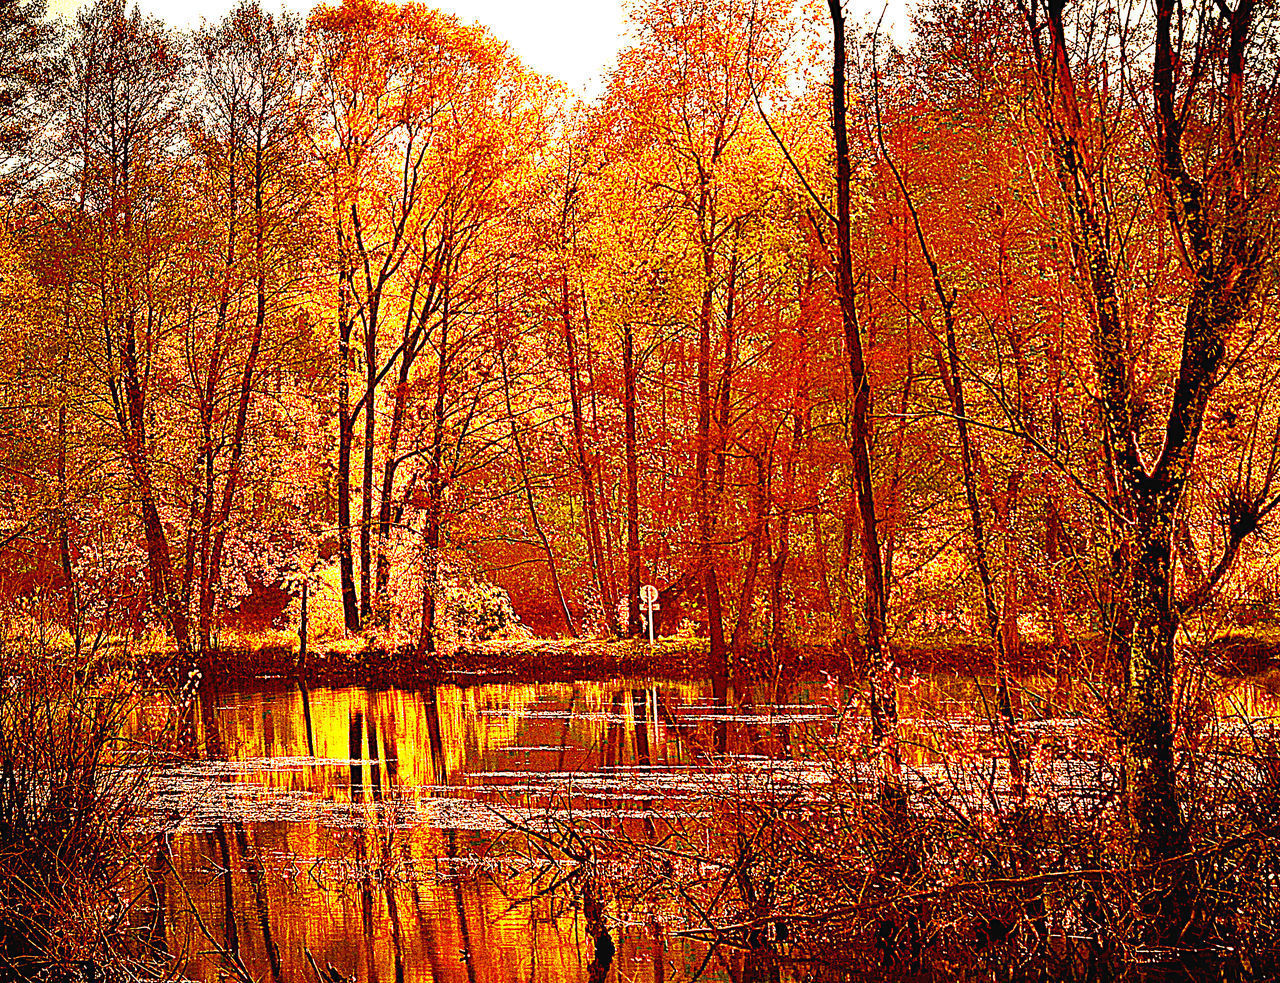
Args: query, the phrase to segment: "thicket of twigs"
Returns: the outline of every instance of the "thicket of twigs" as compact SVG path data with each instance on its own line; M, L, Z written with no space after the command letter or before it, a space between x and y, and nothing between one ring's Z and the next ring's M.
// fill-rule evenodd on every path
M895 787L886 777L856 705L829 726L788 737L795 763L769 762L772 753L709 762L691 799L647 803L630 818L604 819L563 799L529 811L505 843L534 867L534 894L556 893L627 922L648 920L668 934L702 939L711 950L743 950L758 979L1059 981L1275 979L1280 972L1280 734L1247 716L1214 713L1204 674L1184 679L1179 788L1192 848L1161 872L1169 882L1182 877L1190 901L1183 938L1177 948L1152 952L1134 942L1147 891L1160 882L1135 869L1114 738L1114 715L1101 697L1016 726L1014 736L1026 775L1023 788L1009 778L1009 740L994 700L989 721L943 716L904 722L904 757L911 759L911 734L928 745Z
M120 660L107 661L90 652L75 659L29 635L0 630L0 977L51 980L76 979L139 979L164 975L172 969L164 952L152 945L138 912L150 902L136 825L149 797L149 782L173 727L169 709L148 724L143 700L149 688L123 668Z

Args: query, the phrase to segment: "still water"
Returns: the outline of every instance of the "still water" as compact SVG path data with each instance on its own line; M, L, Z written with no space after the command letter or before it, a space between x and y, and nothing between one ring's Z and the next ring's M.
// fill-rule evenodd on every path
M184 960L189 978L210 981L241 973L258 980L314 980L310 961L362 981L586 981L594 947L578 908L556 892L533 900L528 868L499 846L512 827L547 809L620 823L669 816L692 820L709 782L785 772L792 781L821 780L810 744L840 724L847 694L830 679L820 679L713 700L711 684L645 680L534 684L439 685L419 690L357 687L309 688L280 679L202 689L189 717L187 739L200 757L164 770L152 805L151 902L144 919L154 940ZM608 978L624 981L751 978L740 954L714 952L684 939L654 911L607 911L617 950ZM979 733L974 709L990 703L989 685L949 675L902 686L904 746L916 777L948 765L931 736L949 725ZM1015 692L1019 713L1039 735L1065 744L1088 723L1053 705L1054 679L1030 680ZM1270 695L1253 691L1232 700L1247 713L1270 713Z
M594 950L575 909L554 897L525 904L529 881L518 865L494 855L493 841L534 808L554 802L579 814L620 816L687 809L697 788L733 755L714 755L717 727L730 734L746 728L773 736L826 719L832 712L825 684L796 687L793 705L715 707L709 685L620 680L569 684L442 686L425 689L307 688L275 680L234 688L203 687L192 718L193 742L206 758L166 770L155 800L155 882L161 886L152 930L172 952L186 953L188 977L212 981L238 958L254 979L314 979L307 957L362 981L541 981L584 979ZM693 975L706 949L673 939L658 924L624 924L631 913L611 912L622 924L611 978L659 981ZM710 979L734 969L727 955L723 966L709 965Z

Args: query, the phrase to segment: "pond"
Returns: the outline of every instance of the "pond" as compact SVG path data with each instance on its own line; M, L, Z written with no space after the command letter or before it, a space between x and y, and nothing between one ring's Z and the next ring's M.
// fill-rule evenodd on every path
M578 908L553 891L533 900L528 867L493 845L515 825L546 809L621 823L693 818L709 783L734 782L747 795L752 781L821 782L812 743L851 719L843 709L851 694L829 677L733 693L718 703L710 683L625 679L563 683L460 683L422 688L309 687L279 679L201 689L188 721L188 739L201 757L163 770L153 803L148 855L154 884L143 920L155 940L185 958L189 978L212 981L228 970L262 980L315 980L310 963L364 981L586 981L595 946ZM652 910L608 911L616 951L609 979L635 981L752 978L741 956L684 938ZM933 738L941 728L962 729L980 743L990 731L980 711L995 698L991 683L952 674L905 679L901 688L905 756L916 784L952 764ZM1068 749L1094 725L1054 705L1054 678L1023 680L1013 695L1037 741ZM1250 688L1226 697L1222 709L1271 715L1271 694ZM1058 754L1064 788L1080 752Z

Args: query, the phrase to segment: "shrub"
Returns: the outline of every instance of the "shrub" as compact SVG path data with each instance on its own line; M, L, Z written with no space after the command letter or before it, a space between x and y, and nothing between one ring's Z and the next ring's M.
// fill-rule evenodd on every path
M1185 709L1178 787L1190 844L1186 853L1154 873L1136 868L1108 707L1083 703L1023 731L1032 765L1024 796L1013 791L998 720L922 714L912 721L915 767L907 767L899 790L886 782L864 718L837 703L827 723L806 733L791 731L788 748L800 769L757 735L756 756L722 758L686 791L665 804L648 803L643 820L599 818L563 798L527 812L509 843L535 871L535 885L566 884L611 898L625 921L646 916L665 923L668 933L743 952L751 966L795 966L807 980L966 979L1013 983L1168 979L1271 980L1280 972L1280 741L1269 725L1216 712L1210 699ZM1142 923L1156 899L1177 896L1185 929L1175 945L1159 950L1143 943Z
M166 959L148 945L145 932L130 927L138 902L147 892L135 829L148 800L149 782L167 734L173 732L171 716L147 722L142 701L144 687L126 670L99 658L77 667L57 651L33 641L0 636L0 975L53 980L80 978L91 965L97 979L135 979L163 972Z

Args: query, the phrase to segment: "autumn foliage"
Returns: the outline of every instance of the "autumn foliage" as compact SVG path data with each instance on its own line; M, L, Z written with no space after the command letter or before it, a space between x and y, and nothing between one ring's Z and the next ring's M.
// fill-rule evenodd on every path
M182 655L202 659L245 632L294 631L309 610L312 640L354 638L437 666L452 643L507 605L536 633L593 638L641 635L640 584L660 588L659 633L706 636L717 678L769 676L807 645L835 650L872 679L871 709L889 798L899 778L894 650L974 638L1001 683L997 719L1016 792L1029 780L1006 679L1035 650L1112 688L1136 854L1156 865L1188 844L1175 789L1176 667L1215 633L1273 617L1277 578L1270 538L1280 476L1275 253L1280 93L1272 6L1157 3L1141 23L1056 2L939 1L922 11L906 51L840 9L733 0L659 0L636 8L632 42L590 104L528 69L491 33L419 4L356 0L316 8L305 23L245 0L223 19L184 36L117 0L97 0L63 23L22 2L3 10L0 283L0 596L59 624L77 653L94 632L159 633ZM1169 942L1189 886L1166 880L1144 886L1152 944Z
M987 4L927 11L909 53L848 28L849 286L840 287L829 56L821 10L797 22L784 7L684 1L644 9L603 95L589 106L525 69L490 35L423 7L360 3L318 9L306 25L247 6L188 37L111 2L9 46L15 110L6 249L5 594L59 596L73 634L120 605L194 653L208 649L273 587L296 595L307 576L344 612L345 630L419 642L450 563L485 570L538 632L636 634L640 582L664 588L662 632L688 621L732 660L813 640L865 640L865 509L874 512L887 641L979 632L1015 662L1023 637L1051 638L1063 648L1122 619L1123 510L1092 357L1096 304L1079 279L1081 256L1054 152L1053 107L1020 11ZM1266 525L1274 466L1267 238L1202 409L1207 425L1176 506L1174 587L1200 608L1269 598L1271 573L1253 527ZM1187 245L1169 232L1163 185L1132 167L1152 137L1151 105L1106 81L1120 27L1066 25L1083 54L1075 81L1081 132L1107 119L1094 154L1116 156L1103 197L1116 250L1131 414L1140 446L1170 393ZM1272 81L1254 72L1240 109L1250 195L1270 201ZM1215 188L1212 118L1183 124ZM34 84L25 65L42 58L60 76L54 89ZM867 500L860 503L856 441L868 448ZM850 343L865 364L865 390L850 374ZM279 600L264 620L290 621Z

